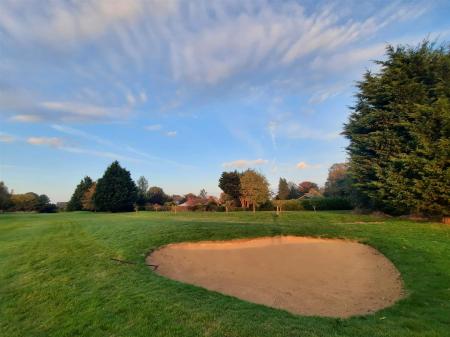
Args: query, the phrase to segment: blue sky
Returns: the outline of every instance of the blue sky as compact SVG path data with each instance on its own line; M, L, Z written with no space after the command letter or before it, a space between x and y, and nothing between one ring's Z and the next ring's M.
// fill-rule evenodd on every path
M63 201L69 198L75 186L85 174L97 179L115 158L131 172L134 179L144 174L152 185L162 186L167 193L185 194L205 188L210 194L219 195L217 180L223 170L254 168L266 175L274 190L280 176L295 182L311 180L323 185L331 163L345 161L345 139L339 135L353 101L354 85L366 69L377 69L369 60L382 59L386 43L416 44L426 37L448 42L450 35L450 1L372 1L219 1L134 0L58 1L1 0L0 5L0 179L17 193L32 191L49 195L53 201Z

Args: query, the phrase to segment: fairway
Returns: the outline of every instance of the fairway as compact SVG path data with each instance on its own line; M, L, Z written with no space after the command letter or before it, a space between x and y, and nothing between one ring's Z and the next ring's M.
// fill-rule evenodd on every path
M394 218L386 219L343 212L305 212L285 212L280 217L271 212L201 213L187 213L147 212L114 214L82 212L50 214L0 214L0 337L31 336L256 336L408 336L435 337L450 336L450 226L438 223L416 222ZM351 239L370 245L390 259L402 274L406 296L395 304L374 314L345 319L299 316L280 310L248 302L163 277L152 271L145 262L150 251L167 244L175 242L236 239L288 235ZM121 263L111 259L125 260L133 263Z

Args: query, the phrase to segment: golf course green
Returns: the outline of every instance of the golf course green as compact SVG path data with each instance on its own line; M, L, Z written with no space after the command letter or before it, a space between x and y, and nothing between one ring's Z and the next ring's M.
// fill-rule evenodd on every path
M284 212L278 217L272 212L246 212L224 213L202 212L171 213L167 212L107 213L80 212L49 214L21 213L0 213L0 337L37 336L229 336L362 336L373 337L390 336L441 337L450 336L450 226L431 222L417 222L396 218L384 218L335 211L311 212ZM153 249L174 242L248 238L289 235L352 239L374 247L391 260L402 275L406 295L393 306L369 315L343 319L299 316L283 311L248 302L162 277L146 265L146 256Z

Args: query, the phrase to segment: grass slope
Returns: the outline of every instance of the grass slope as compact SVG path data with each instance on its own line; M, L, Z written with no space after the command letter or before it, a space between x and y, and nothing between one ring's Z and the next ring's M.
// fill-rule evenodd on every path
M26 336L249 336L400 336L435 337L450 336L450 226L436 223L420 223L396 219L388 220L383 223L360 223L379 219L342 212L290 212L278 217L269 212L251 213L183 213L175 214L142 212L126 214L65 213L57 214L0 214L0 337ZM176 241L224 239L286 234L353 238L374 246L391 259L402 274L409 296L392 307L371 315L342 320L325 318L296 316L286 312L250 303L164 278L152 272L143 262L148 249ZM113 257L136 261L136 265L119 264L109 259Z

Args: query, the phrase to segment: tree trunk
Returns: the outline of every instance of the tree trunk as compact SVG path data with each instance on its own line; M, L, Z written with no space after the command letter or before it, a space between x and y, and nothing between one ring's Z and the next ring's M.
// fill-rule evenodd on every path
M251 204L253 205L253 213L256 213L256 204L255 203Z

